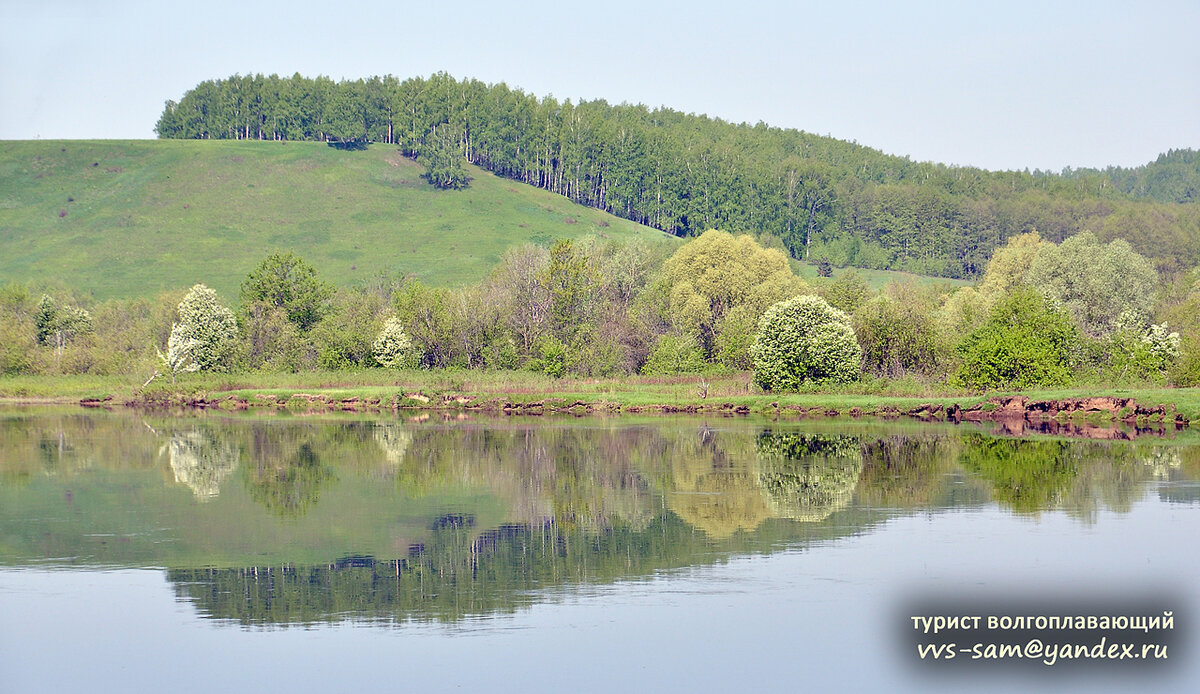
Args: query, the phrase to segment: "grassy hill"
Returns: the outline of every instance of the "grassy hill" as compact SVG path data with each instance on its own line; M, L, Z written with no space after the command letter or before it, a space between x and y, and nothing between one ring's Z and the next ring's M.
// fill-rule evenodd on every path
M246 273L268 253L293 250L317 267L326 280L349 286L383 270L414 276L433 286L477 282L511 245L593 235L624 240L639 238L678 243L667 234L571 202L562 197L471 168L472 184L464 191L438 191L421 179L422 168L387 145L373 145L365 151L339 151L316 142L154 141L0 141L0 282L57 282L100 298L150 295L204 281L232 302Z

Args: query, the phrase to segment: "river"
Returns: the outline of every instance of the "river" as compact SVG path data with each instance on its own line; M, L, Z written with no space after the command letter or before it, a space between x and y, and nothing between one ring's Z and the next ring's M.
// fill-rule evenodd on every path
M1199 649L1190 634L1199 602L1200 439L1185 431L1106 442L1051 436L1014 437L991 425L705 417L276 416L199 413L192 416L38 408L0 410L0 691L310 690L352 687L388 691L904 691L1119 690L1177 691L1200 680ZM1032 638L1092 647L1094 639L1150 645L1144 658L976 658L996 639L1025 643ZM1161 617L1171 615L1171 628L1093 632L1082 629L984 630L988 617ZM974 617L981 628L926 633L921 617ZM950 643L960 653L950 661L918 656L918 647Z

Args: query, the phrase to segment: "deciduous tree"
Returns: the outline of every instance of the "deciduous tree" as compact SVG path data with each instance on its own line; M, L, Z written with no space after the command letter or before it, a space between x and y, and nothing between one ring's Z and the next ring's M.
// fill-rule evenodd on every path
M252 271L243 282L241 288L241 304L246 307L255 302L261 302L284 310L289 320L302 332L310 330L329 310L329 301L333 294L333 287L319 279L314 268L292 252L284 254L271 254Z
M177 307L178 324L173 327L168 346L168 359L172 359L172 341L174 341L175 353L180 358L188 354L199 371L227 371L233 366L238 348L238 327L233 311L221 304L215 291L202 284L195 284Z
M429 183L438 188L455 190L467 187L470 180L463 165L464 158L459 141L459 135L453 127L447 123L434 128L428 133L418 151L418 160L425 168L425 176Z
M1040 247L1029 268L1028 283L1039 291L1061 303L1075 318L1084 331L1093 336L1105 336L1113 332L1122 314L1129 314L1144 326L1148 323L1158 290L1158 275L1150 262L1134 251L1127 241L1118 239L1106 245L1099 242L1093 234L1085 232L1069 238L1059 245Z
M664 263L660 280L669 288L667 312L678 332L696 337L701 350L707 355L713 355L717 340L717 332L722 321L732 310L740 308L754 322L773 304L804 292L808 286L792 272L786 256L780 250L763 248L749 236L734 236L725 232L711 230L681 247Z
M1023 388L1069 384L1078 344L1077 329L1068 313L1053 301L1028 288L1021 288L1002 298L992 309L986 322L966 337L959 346L962 363L956 375L957 382L968 387L983 389L992 388Z
M386 322L373 343L372 352L375 360L384 367L394 369L409 368L415 365L416 360L412 342L404 330L401 322L397 316L391 316Z

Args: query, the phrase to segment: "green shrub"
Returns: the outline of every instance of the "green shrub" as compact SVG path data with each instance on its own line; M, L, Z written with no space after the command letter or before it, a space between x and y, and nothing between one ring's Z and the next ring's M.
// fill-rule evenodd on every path
M1142 382L1146 381L1162 384L1178 359L1180 351L1180 339L1178 333L1168 331L1166 324L1159 324L1140 329L1122 325L1106 342L1111 371L1111 380L1118 382Z
M251 368L273 371L295 372L315 368L317 359L317 351L308 339L300 334L295 325L289 321L284 310L261 302L256 302L242 309L242 327L247 350L246 365Z
M821 295L831 306L848 314L852 314L865 302L869 299L874 292L866 281L858 272L851 270L843 273L829 284L822 288Z
M665 375L685 373L698 373L704 371L706 367L702 350L693 337L667 334L660 337L642 368L642 373L649 375Z
M716 359L721 364L734 370L748 370L752 368L751 350L756 334L758 316L742 305L731 310L717 325L715 344Z
M863 370L881 376L898 376L912 372L934 372L940 364L940 345L932 311L911 302L901 303L884 294L864 303L854 315L855 332L863 352Z
M605 377L621 371L627 358L627 351L625 347L610 337L591 329L587 329L576 336L569 346L567 364L567 370L571 373L589 377Z
M23 326L14 319L0 315L0 374L14 374L35 372L36 356L36 341L30 326Z
M554 378L561 378L567 373L567 347L563 342L553 337L541 338L535 347L539 356L529 361L528 368L532 371L539 371Z
M514 339L509 335L502 335L488 343L483 355L486 368L496 370L517 370L521 364L521 355Z
M857 378L860 370L861 352L848 316L843 312L829 306L823 299L813 296L801 296L774 304L762 317L752 353L755 371L754 382L765 390L793 390L808 382L848 382Z
M1180 351L1180 355L1169 372L1169 379L1172 384L1184 387L1191 387L1200 386L1200 336L1192 335L1183 341Z
M1059 306L1030 289L1022 288L1001 299L992 309L986 322L967 336L959 346L962 362L955 379L959 385L982 389L1064 385L1070 382L1079 341L1077 329L1069 314Z

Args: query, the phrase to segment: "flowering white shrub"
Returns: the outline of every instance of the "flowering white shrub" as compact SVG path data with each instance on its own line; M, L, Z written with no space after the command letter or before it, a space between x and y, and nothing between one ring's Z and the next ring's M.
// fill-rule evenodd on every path
M198 345L196 340L185 337L180 325L176 323L172 327L165 355L162 350L157 350L159 359L163 369L171 375L173 384L177 374L199 371L199 366L194 359L193 353Z
M227 371L232 365L237 346L238 330L235 316L230 309L220 304L216 292L201 283L193 286L178 306L179 324L172 329L172 338L178 328L181 350L186 344L198 371ZM172 348L168 343L168 359Z
M372 353L376 361L386 368L392 368L397 369L414 367L416 359L411 339L406 334L398 317L392 316L385 323L373 344Z
M821 298L814 296L801 296L774 304L761 318L755 344L750 348L755 370L754 381L765 390L794 390L803 383L844 382L855 380L860 372L861 354L849 317L845 313L830 306Z

